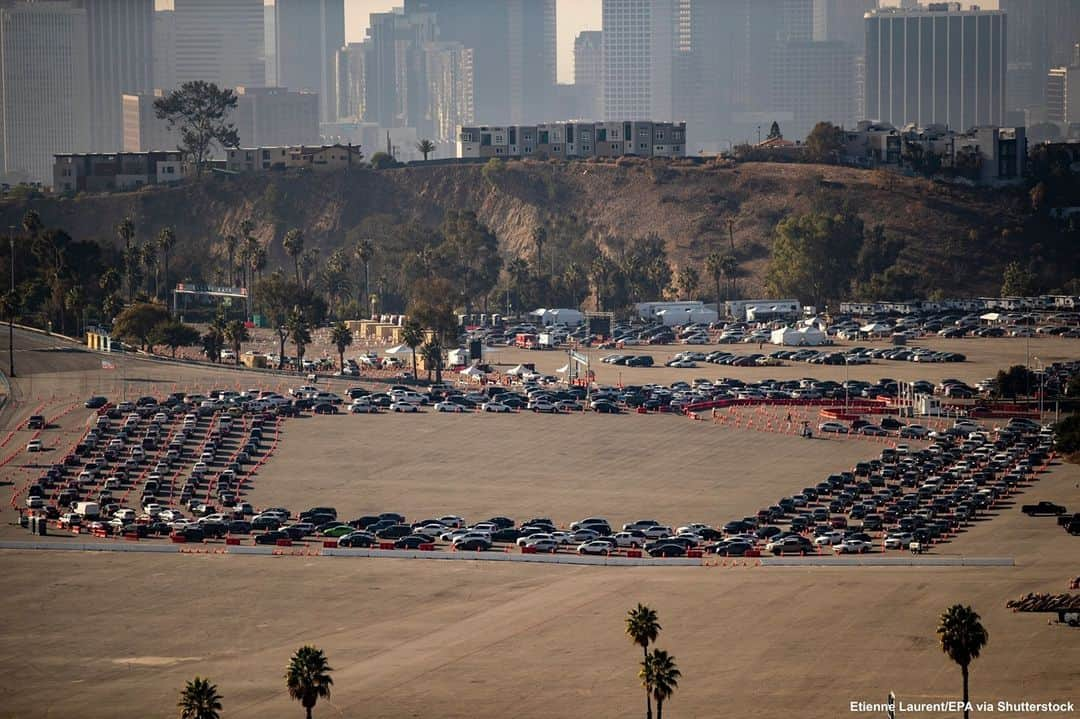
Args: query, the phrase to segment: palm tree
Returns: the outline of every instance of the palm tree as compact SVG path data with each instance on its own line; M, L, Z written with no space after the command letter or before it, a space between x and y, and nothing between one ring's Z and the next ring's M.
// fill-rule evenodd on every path
M964 718L968 719L969 714L967 706L969 695L969 664L979 656L981 649L988 643L988 633L981 624L979 615L969 606L957 604L950 607L941 615L937 630L940 640L942 651L961 668L963 685Z
M311 284L312 275L313 271L318 264L319 249L315 247L305 249L299 260L299 267L304 280L302 284L305 288Z
M64 308L73 313L77 331L78 329L78 317L81 310L85 304L85 297L82 289L79 285L74 285L67 290L64 297ZM64 326L62 321L62 328Z
M532 231L531 238L536 250L536 260L537 276L541 275L543 266L542 259L543 249L547 239L547 232L546 228L542 226L538 226Z
M300 272L300 256L304 250L304 237L302 231L296 228L291 228L286 234L283 240L283 247L287 255L293 259L297 283L301 285Z
M373 242L369 239L361 239L356 243L355 252L357 258L364 266L365 277L364 286L364 290L365 294L360 303L364 315L370 316L370 263L374 255L375 247Z
M305 709L307 719L311 719L313 709L319 698L329 697L333 681L330 675L331 670L323 651L307 644L295 652L289 663L285 677L290 697L300 702Z
M306 346L312 342L309 325L300 306L295 306L287 319L286 326L289 336L297 347L297 370L302 372L303 366L303 358Z
M188 681L180 695L180 699L178 703L180 719L218 719L222 708L221 697L217 692L217 687L204 678L196 677L192 680Z
M657 710L657 719L662 719L662 712L663 704L673 693L678 686L678 681L681 676L681 672L677 667L673 658L665 650L655 649L642 661L642 668L639 674L643 684L647 688L651 686L652 697L656 700Z
M353 341L353 333L344 322L339 322L333 326L331 333L331 341L337 350L339 355L339 365L341 370L344 371L344 353L347 347L351 345Z
M134 223L130 216L126 216L117 224L116 229L117 236L123 242L123 257L124 261L123 266L127 283L127 298L130 303L134 294L134 281L133 277L134 271L133 255L131 247L131 244L135 234Z
M680 272L678 278L678 283L682 294L687 300L691 300L698 290L700 283L700 277L697 269L693 266L686 266Z
M114 266L110 266L103 271L99 279L99 286L105 295L110 295L120 289L122 282L122 278L120 273Z
M224 329L224 339L229 342L234 352L234 361L236 365L240 365L240 352L242 343L251 340L246 325L241 320L233 320L226 325Z
M427 161L429 154L435 153L436 146L430 139L421 139L416 145L416 150L423 154L424 161Z
M738 262L734 254L726 253L721 257L721 270L729 282L729 296L734 298L736 293L736 277L738 273Z
M705 269L708 275L713 281L715 285L717 308L719 314L721 311L721 279L724 275L722 264L723 255L718 251L709 252L705 260Z
M424 338L422 327L418 322L410 321L403 327L402 342L411 349L412 354L413 374L413 379L418 379L417 368L417 348L423 344Z
M657 611L639 602L636 607L628 611L625 621L625 632L634 643L642 647L644 656L643 668L649 657L648 645L655 641L662 627L658 622ZM647 704L647 719L651 719L652 715L651 700L651 682L644 684L646 690Z
M36 210L30 209L24 215L22 221L22 228L30 238L34 238L43 230L44 226L39 214Z
M428 374L428 380L430 383L432 370L434 370L436 382L441 383L442 378L443 358L442 346L437 336L430 341L425 343L420 349L421 356L424 358Z
M565 285L570 292L573 299L573 305L576 309L580 304L578 292L583 277L580 266L574 262L570 262L565 268L563 272L563 281Z
M176 240L174 230L170 227L165 227L159 232L158 239L158 247L162 253L164 276L164 283L166 290L166 298L168 293L169 281L169 269L168 267L169 255L175 244Z
M604 299L609 288L610 282L615 270L614 265L611 260L604 255L600 255L594 259L590 269L590 276L596 295L596 305L597 311L601 311L604 306Z
M236 277L236 257L239 245L239 236L230 233L225 235L224 240L225 247L228 258L228 280L229 284L235 286L238 281Z

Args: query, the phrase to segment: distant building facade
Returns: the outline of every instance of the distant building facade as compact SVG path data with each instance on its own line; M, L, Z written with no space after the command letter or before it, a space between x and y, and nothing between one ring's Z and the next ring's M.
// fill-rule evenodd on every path
M237 107L232 116L242 144L253 146L267 146L301 144L316 144L319 140L319 97L317 93L295 92L282 88L256 87L237 87L236 91L238 99Z
M602 31L583 31L576 37L574 47L574 82L578 103L578 118L597 121L603 119L604 106L603 83L603 74L604 70L602 36Z
M136 189L147 185L176 183L183 179L183 165L181 153L177 151L167 152L61 154L54 155L52 188L58 193L95 192Z
M363 157L359 147L346 145L333 144L331 145L300 146L250 147L234 148L226 151L226 170L235 173L248 173L290 169L295 168L305 168L317 171L338 170L360 165Z
M276 85L316 93L320 95L320 121L326 122L337 119L336 80L335 68L337 51L345 44L344 17L344 0L275 0L274 33L275 41L274 52Z
M462 126L458 131L457 158L559 158L618 157L626 155L645 157L684 157L686 153L686 123L638 121L618 121L614 122L564 122L533 125L491 126Z
M175 54L173 59L176 85L195 80L212 82L221 87L257 87L265 85L264 0L173 0L173 31Z
M348 43L336 52L335 75L337 112L336 117L338 121L359 121L365 116L366 106L365 43Z
M838 125L851 126L856 117L855 52L847 43L837 41L792 41L777 44L773 56L773 71L771 81L770 106L775 110L792 113L792 122L781 128L790 137L805 138L818 121L828 121Z
M1057 124L1063 127L1076 123L1080 123L1080 66L1075 65L1070 67L1059 67L1050 69L1047 75L1045 91L1046 115L1046 121Z
M1002 125L1004 120L1006 81L1006 17L1003 12L977 9L961 10L958 2L944 2L913 9L895 8L880 9L866 14L866 49L867 55L866 118L899 126L913 123L921 125L942 124L961 130L980 125Z
M157 89L152 92L135 94L127 93L122 96L122 149L124 153L145 152L155 150L175 150L180 142L179 132L169 129L167 123L157 118L154 108L154 101L163 96L164 91Z
M90 147L89 128L85 116L89 103L89 65L87 11L75 2L36 2L15 4L0 8L0 146L4 174L8 181L28 180L48 184L52 177L53 153L86 150Z

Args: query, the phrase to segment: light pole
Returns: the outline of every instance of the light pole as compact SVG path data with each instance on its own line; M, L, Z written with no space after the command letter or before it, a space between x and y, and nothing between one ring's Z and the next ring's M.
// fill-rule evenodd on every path
M1044 405L1045 377L1045 366L1040 358L1036 357L1032 357L1038 365L1039 373L1039 403L1040 423L1042 420L1043 411Z
M15 293L15 226L9 226L10 258L10 299L12 304L9 308L9 377L14 378L16 375L14 362L13 331L13 323L15 308L14 302L16 298Z

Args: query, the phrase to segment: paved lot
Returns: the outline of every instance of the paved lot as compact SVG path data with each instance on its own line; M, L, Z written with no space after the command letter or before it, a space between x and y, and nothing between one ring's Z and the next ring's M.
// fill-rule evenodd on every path
M633 716L642 710L635 669L640 653L622 636L622 614L638 600L657 606L664 628L660 644L676 655L685 678L667 710L675 717L739 716L753 705L761 716L847 717L849 700L881 701L891 689L906 701L956 698L960 672L940 653L933 634L937 615L948 603L970 602L983 616L991 642L971 671L974 699L1078 700L1079 635L1038 615L1013 614L1004 601L1030 591L1061 592L1078 572L1076 542L1047 519L1022 516L1018 504L947 545L952 553L1016 556L1016 568L870 569L776 568L626 569L287 557L100 555L0 552L4 583L0 629L0 717L174 717L176 691L193 674L209 675L220 686L228 717L266 717L300 712L284 691L281 677L290 652L306 641L324 647L336 672L333 698L315 715L383 717L505 715L518 717ZM342 514L394 509L411 516L446 511L467 516L550 514L559 523L600 512L619 522L642 517L715 521L747 513L880 449L861 440L807 440L658 416L461 416L432 414L324 417L288 421L279 453L255 480L255 504L334 504ZM39 374L16 381L24 414L44 400L54 408L126 380L132 394L191 383L277 384L280 380L137 362L121 370L62 371L50 355ZM852 376L980 379L1026 353L1024 340L962 340L972 365L883 364L851 369ZM629 370L656 381L714 375L843 378L843 366L748 369L704 365L708 370ZM1080 508L1080 467L1059 465L1023 496ZM1045 361L1076 354L1064 340L1031 340ZM61 431L74 434L85 414L75 411L61 418ZM564 355L535 352L521 354L560 367ZM25 441L20 429L2 453ZM0 523L14 518L5 505Z

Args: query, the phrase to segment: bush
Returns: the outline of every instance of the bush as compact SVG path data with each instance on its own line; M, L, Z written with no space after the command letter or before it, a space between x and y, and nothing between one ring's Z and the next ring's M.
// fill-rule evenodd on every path
M1067 455L1074 454L1080 452L1080 414L1073 414L1054 425L1055 437L1055 443L1057 450Z

